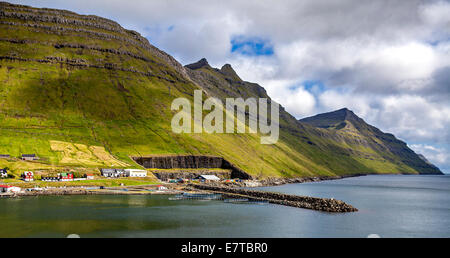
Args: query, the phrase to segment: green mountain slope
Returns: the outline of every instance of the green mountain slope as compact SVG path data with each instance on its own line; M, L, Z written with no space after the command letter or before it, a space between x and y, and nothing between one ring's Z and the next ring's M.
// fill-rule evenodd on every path
M222 156L250 174L263 177L288 176L294 177L362 173L439 173L438 169L411 154L407 157L415 162L406 162L399 152L384 153L371 145L358 144L353 141L354 135L341 130L324 129L300 122L281 108L280 117L280 141L273 145L261 145L259 134L174 134L171 129L171 119L176 112L169 109L174 98L183 97L193 100L193 91L200 88L205 92L204 97L213 96L222 99L229 97L268 97L266 91L257 84L242 81L229 64L219 70L209 66L206 60L184 67L172 57L153 46L136 32L124 29L116 22L95 16L86 16L67 11L36 8L0 3L0 154L9 154L15 158L24 153L36 153L42 158L40 162L30 163L0 159L0 166L8 166L18 171L29 169L45 169L61 166L86 167L100 167L112 164L119 166L136 166L129 156L160 154L209 154ZM94 151L102 147L113 156L105 158L106 154Z
M397 160L410 167L414 168L422 173L435 173L440 170L430 163L422 155L417 154L408 147L406 143L397 139L394 135L388 133L384 133L377 128L368 124L362 119L357 116L350 110L346 108L335 111L318 115L302 119L299 121L316 127L325 129L335 135L336 140L346 144L372 150L388 161L394 162ZM369 153L364 153L369 160L374 156Z

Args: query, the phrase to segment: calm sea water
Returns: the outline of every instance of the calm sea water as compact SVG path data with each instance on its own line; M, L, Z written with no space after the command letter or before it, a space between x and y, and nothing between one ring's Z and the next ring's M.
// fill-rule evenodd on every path
M295 194L334 198L346 201L359 209L357 213L334 214L275 205L229 204L218 201L169 201L167 196L55 196L8 199L4 198L0 199L0 237L64 237L70 234L77 234L83 237L366 237L370 234L377 234L382 237L450 237L450 176L410 176L385 175L381 176L369 176L322 182L266 187L261 189Z

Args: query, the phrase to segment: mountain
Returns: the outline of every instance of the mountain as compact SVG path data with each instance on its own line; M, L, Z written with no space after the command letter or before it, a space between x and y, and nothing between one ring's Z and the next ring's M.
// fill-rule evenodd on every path
M223 100L228 97L257 98L270 98L264 88L255 83L243 81L228 63L220 69L211 67L205 58L194 64L184 66L168 54L155 47L137 32L125 29L113 21L93 15L80 15L70 11L14 5L2 2L0 9L0 153L18 157L22 154L36 154L41 158L39 162L25 162L15 159L0 159L0 166L7 166L17 173L27 169L42 170L66 167L86 167L93 168L109 166L124 167L137 166L131 158L135 156L185 154L221 156L239 168L256 177L296 177L369 173L440 173L439 169L425 162L392 135L377 133L374 127L352 121L357 119L334 119L329 125L298 120L280 107L280 139L276 145L261 145L259 134L176 134L171 131L171 120L176 111L170 110L173 99L183 97L193 101L193 90L203 90L204 97L211 96Z
M344 108L339 110L310 117L299 120L300 122L308 124L318 128L326 130L336 135L336 140L349 145L370 149L381 155L384 159L393 161L398 157L403 164L416 169L422 173L436 173L440 170L432 164L421 154L417 154L408 147L406 143L398 139L393 135L388 133L384 133L377 128L368 124L347 108ZM367 158L371 158L366 152Z

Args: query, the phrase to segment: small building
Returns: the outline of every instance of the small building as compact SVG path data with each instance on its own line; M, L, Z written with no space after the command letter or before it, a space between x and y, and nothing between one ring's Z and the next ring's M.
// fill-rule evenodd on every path
M124 177L125 175L125 170L123 169L115 169L116 171L117 177Z
M220 178L214 175L201 175L196 178L197 179L198 179L202 181L220 181Z
M115 169L101 169L101 175L105 177L117 177L117 174Z
M59 181L59 177L53 176L48 176L44 177L41 177L41 180L47 182L57 182Z
M25 171L22 175L23 180L27 182L34 181L34 173L31 171Z
M101 169L101 175L105 177L120 177L125 176L125 171L122 169Z
M7 159L11 158L10 157L10 155L8 154L0 154L0 158Z
M17 193L22 191L23 190L19 187L12 186L8 185L0 185L0 192L9 193Z
M159 191L165 190L169 189L168 188L162 185L158 185L157 188Z
M21 159L24 160L28 161L39 160L39 157L35 154L22 154Z
M74 181L74 178L73 173L60 173L59 176L59 180L62 181Z
M134 169L126 169L124 170L125 172L125 176L130 177L145 177L147 176L147 172L146 170Z
M84 177L88 180L93 180L94 178L94 174L85 174Z
M4 169L0 169L0 176L1 178L5 178L8 177L7 170L5 167Z

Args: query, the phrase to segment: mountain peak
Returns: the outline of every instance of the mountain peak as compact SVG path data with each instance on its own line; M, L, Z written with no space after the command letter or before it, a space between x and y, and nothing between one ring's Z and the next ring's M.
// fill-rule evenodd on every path
M220 70L223 74L227 76L232 78L233 80L237 81L241 81L241 79L237 74L230 64L224 64Z
M199 69L203 67L210 67L210 66L206 58L203 58L198 61L194 63L186 65L185 67L186 67L193 70Z
M333 127L340 128L345 125L344 121L350 121L353 123L357 122L358 123L365 122L360 118L352 111L347 108L343 108L338 110L330 112L320 114L310 117L305 118L298 120L301 122L307 123L316 127L324 128L328 128Z
M341 116L343 121L352 119L356 118L360 119L359 118L353 111L348 109L349 108L344 107L344 108L334 111L333 111L327 114L333 114L333 113L337 114Z

